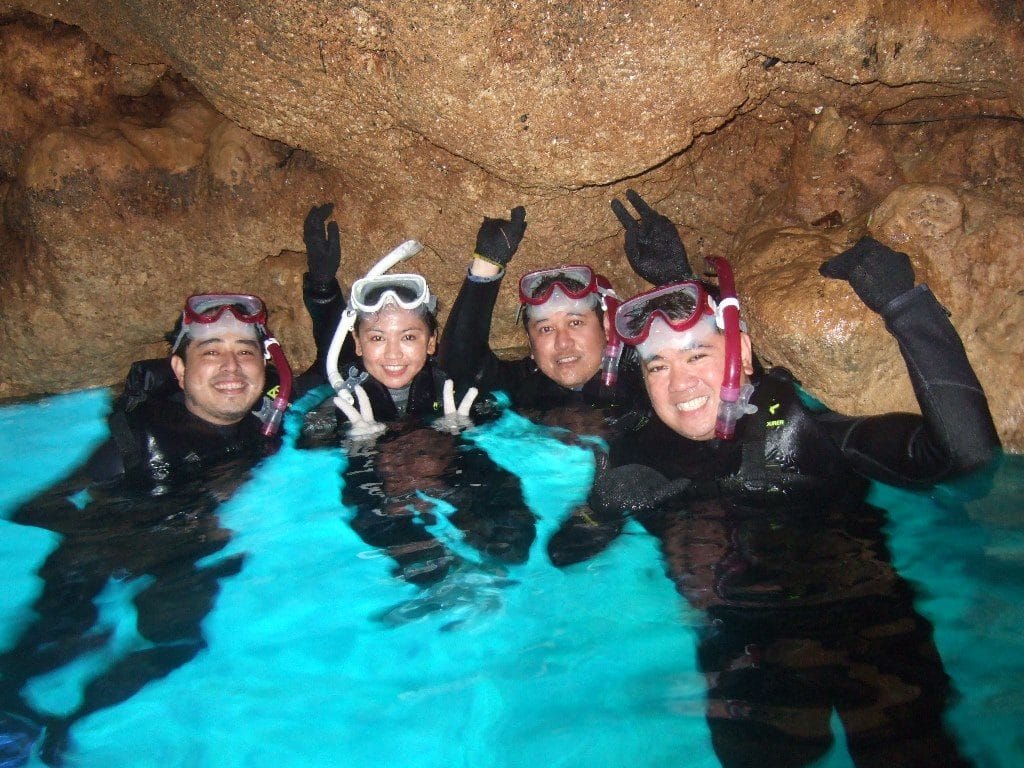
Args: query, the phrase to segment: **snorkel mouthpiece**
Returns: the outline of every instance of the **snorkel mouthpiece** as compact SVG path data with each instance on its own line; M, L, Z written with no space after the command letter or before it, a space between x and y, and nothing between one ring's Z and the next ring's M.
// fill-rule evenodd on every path
M740 385L742 369L741 336L739 303L736 293L733 273L729 261L719 257L710 257L707 261L712 270L717 274L720 300L715 309L715 317L718 327L724 331L725 341L725 370L720 395L720 405L716 423L715 437L728 441L734 437L736 423L742 416L756 411L756 407L748 405L753 392L753 385Z

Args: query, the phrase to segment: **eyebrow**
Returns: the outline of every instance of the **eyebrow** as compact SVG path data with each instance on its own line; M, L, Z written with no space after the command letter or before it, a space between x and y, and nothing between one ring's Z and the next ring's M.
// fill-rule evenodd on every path
M697 341L696 343L692 343L682 348L672 347L673 350L681 352L688 352L703 349L713 348L714 345L701 341ZM659 352L649 357L643 359L644 364L645 363L660 359L665 359Z
M256 349L260 349L261 345L256 340L250 339L238 339L233 342L229 342L221 337L212 337L196 342L195 346L198 348L215 343L226 343L241 344L246 346L250 346Z
M396 331L401 334L412 332L419 332L428 333L428 330L417 326L407 328ZM386 330L378 327L370 327L365 329L365 332L370 333L388 334Z
M548 322L550 321L552 316L546 316L528 320L529 325L533 326L539 323ZM566 311L565 315L569 317L585 317L594 310L589 310L584 312Z

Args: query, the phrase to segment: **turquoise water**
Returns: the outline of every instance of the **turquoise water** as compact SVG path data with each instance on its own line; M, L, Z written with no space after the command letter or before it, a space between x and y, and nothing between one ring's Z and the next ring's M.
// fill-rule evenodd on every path
M117 706L96 712L74 726L69 766L410 766L716 766L704 719L704 678L696 668L694 632L697 617L666 578L655 541L637 528L587 564L560 571L549 564L543 545L564 516L582 500L594 469L590 453L508 412L499 421L465 435L521 478L527 503L539 518L537 540L527 563L501 571L480 562L443 523L433 532L470 561L460 572L425 592L390 577L388 561L361 541L339 514L341 473L347 460L339 449L299 450L285 443L218 512L234 538L213 560L245 553L242 572L222 580L217 602L202 626L209 646L194 659ZM961 695L949 717L966 753L984 767L1024 765L1024 607L1024 462L1013 456L1000 465L993 490L977 499L971 487L947 487L926 496L877 487L873 501L891 510L891 543L897 568L920 589L919 611L931 620L947 671ZM28 619L40 582L34 573L59 540L55 534L6 521L13 508L73 469L104 436L109 394L98 389L0 409L0 428L8 437L0 447L0 565L2 572L0 645L8 645ZM100 597L100 623L111 631L109 641L94 653L29 684L35 707L58 714L75 709L85 683L117 657L146 643L136 632L131 598L144 584L113 581ZM841 738L821 766L849 766ZM407 621L381 623L381 614L411 617Z

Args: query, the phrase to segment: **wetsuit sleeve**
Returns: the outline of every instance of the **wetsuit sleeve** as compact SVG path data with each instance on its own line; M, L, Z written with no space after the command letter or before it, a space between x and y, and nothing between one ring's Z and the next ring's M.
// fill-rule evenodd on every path
M474 280L467 276L453 305L446 322L439 345L438 361L440 365L452 378L458 387L475 386L483 390L491 390L506 387L508 382L502 380L502 376L508 366L495 355L489 344L492 316L502 279L484 280Z
M980 467L989 461L1000 444L984 392L971 366L961 341L942 307L925 285L920 285L892 300L883 313L886 325L899 344L922 414L893 414L855 419L827 415L821 420L829 425L845 456L862 475L894 485L927 486Z
M337 280L322 286L313 283L306 272L303 277L303 301L312 321L314 339L316 347L316 360L302 376L316 374L323 377L323 381L327 381L327 370L326 359L329 348L346 303ZM350 334L343 344L339 358L339 366L350 363L356 359L354 340Z

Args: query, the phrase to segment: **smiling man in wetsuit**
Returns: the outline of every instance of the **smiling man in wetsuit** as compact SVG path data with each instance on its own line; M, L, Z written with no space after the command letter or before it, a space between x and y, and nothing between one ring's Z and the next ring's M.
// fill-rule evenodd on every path
M610 310L617 301L609 281L587 265L575 265L539 270L524 275L519 282L520 309L531 355L517 360L503 360L488 346L493 311L505 271L521 243L527 226L524 207L513 208L509 219L485 218L478 232L474 254L466 278L449 315L439 345L439 360L456 382L477 387L482 391L505 390L515 408L544 409L580 403L589 405L631 400L643 390L633 356L622 361L622 376L618 375L620 347L611 335Z
M231 533L221 526L215 510L245 480L254 464L277 448L276 427L290 390L290 372L282 352L266 329L266 307L252 295L208 294L189 297L173 339L172 358L137 362L109 420L112 435L76 473L18 508L11 521L60 533L61 539L39 570L43 590L33 605L36 618L0 657L0 760L4 766L24 765L36 740L41 758L51 766L62 763L72 725L93 712L123 702L147 684L184 665L206 646L201 624L214 605L220 579L239 572L240 555L200 566L227 545ZM27 683L100 650L111 659L108 667L86 683L80 700L66 712L52 712L32 700ZM101 617L101 596L111 591L128 595L137 613L135 642L123 639L108 646L114 631ZM264 394L266 376L264 350L274 361L279 384L258 414L251 411Z
M857 418L807 406L786 371L756 372L727 263L718 259L718 288L690 280L662 286L622 303L615 317L619 333L639 354L652 409L637 428L614 442L592 488L589 513L569 519L548 545L554 563L565 566L592 556L610 543L631 516L660 540L668 576L705 621L699 632L698 662L707 679L707 718L716 752L723 766L805 766L821 758L832 745L830 717L837 712L856 766L967 766L942 718L950 698L950 684L934 644L931 625L915 611L913 588L894 570L885 539L886 514L864 501L871 481L922 489L982 467L1000 446L987 401L947 314L925 285L916 285L910 259L867 236L820 267L823 277L847 280L865 304L881 315L900 345L922 415L896 413Z

